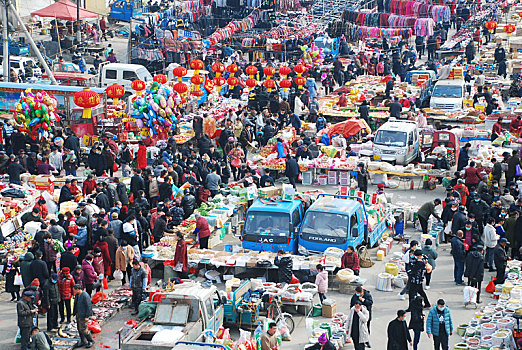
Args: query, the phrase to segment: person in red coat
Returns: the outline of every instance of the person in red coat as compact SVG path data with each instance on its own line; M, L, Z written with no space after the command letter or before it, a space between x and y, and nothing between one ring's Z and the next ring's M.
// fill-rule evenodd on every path
M139 143L139 146L137 154L137 168L140 169L145 169L147 166L147 149L145 145L141 140Z
M196 221L196 227L195 232L198 236L199 244L201 249L208 249L208 243L210 234L210 230L208 221L197 212L195 213Z
M360 271L359 258L353 246L349 246L344 254L341 259L342 269L346 268L351 269L354 273L354 274L358 276Z
M91 254L88 254L83 261L81 267L82 265L82 270L84 274L83 280L85 287L86 292L91 296L93 290L93 286L96 281L97 281L98 277L93 266L93 262L94 258Z
M100 241L95 242L94 249L99 248L101 251L101 255L103 259L103 268L105 276L110 276L111 272L111 267L112 261L110 257L108 246L107 242L105 242L105 237L101 236L99 240Z
M92 193L96 190L97 183L92 174L88 174L87 178L83 183L82 191L84 196L86 196Z
M47 208L45 199L41 198L39 198L33 209L36 208L37 208L41 211L40 212L42 219L46 219L46 218L48 215L48 210Z
M187 247L182 233L178 231L179 232L176 232L177 241L175 250L174 263L175 269L178 264L182 265L181 271L180 271L182 276L186 275L188 271L188 264Z
M67 311L67 323L70 323L72 314L71 309L71 304L70 300L73 294L73 286L75 285L75 281L70 273L70 267L64 267L60 272L59 277L58 284L60 296L59 310L62 324L65 320L65 311Z

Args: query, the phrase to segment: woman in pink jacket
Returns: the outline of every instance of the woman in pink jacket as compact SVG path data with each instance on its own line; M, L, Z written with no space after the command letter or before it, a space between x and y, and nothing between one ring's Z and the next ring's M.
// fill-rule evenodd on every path
M326 299L326 295L328 288L328 273L324 268L323 264L318 264L316 267L318 273L316 276L315 284L317 285L318 291L319 296L321 303Z

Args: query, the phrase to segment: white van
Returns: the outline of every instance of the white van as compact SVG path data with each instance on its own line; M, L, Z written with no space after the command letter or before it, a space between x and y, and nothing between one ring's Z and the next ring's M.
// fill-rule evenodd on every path
M439 80L434 86L430 101L430 108L452 112L461 111L463 106L463 102L465 95L465 85L464 80L460 79L449 80Z
M33 70L33 74L35 77L39 77L42 75L42 71L37 64L37 60L29 57L17 56L9 56L9 62L10 68L12 68L17 74L19 76L23 75L25 71L26 67L31 66ZM0 67L0 76L3 76L3 61Z
M406 165L416 159L420 158L420 140L418 127L415 121L399 121L391 117L390 120L382 125L376 132L373 142L373 156L374 160L385 161L400 165Z
M101 88L103 88L116 83L124 86L127 91L131 91L131 82L138 79L148 82L154 79L148 70L144 66L135 64L109 63L102 63L99 68L99 84Z

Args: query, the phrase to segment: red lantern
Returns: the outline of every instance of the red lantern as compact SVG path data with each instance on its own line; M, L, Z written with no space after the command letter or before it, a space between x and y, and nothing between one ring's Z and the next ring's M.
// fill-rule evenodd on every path
M93 91L88 88L84 88L83 90L75 93L73 99L74 103L80 107L84 108L82 115L82 118L89 119L91 118L91 108L96 106L100 103L101 99L99 94Z
M268 66L263 69L264 74L268 77L269 80L271 76L275 74L275 68L270 66Z
M142 80L134 80L131 84L131 88L136 91L136 95L139 96L141 95L141 91L145 89L146 85Z
M202 96L203 95L203 91L201 90L194 90L193 92L192 90L192 95L195 96L199 97L198 98Z
M504 32L506 32L509 37L514 31L515 33L516 29L515 25L511 24L509 24L504 27Z
M491 34L497 26L497 22L495 21L488 21L485 23L485 27L490 31Z
M181 81L183 76L184 77L187 73L187 69L181 66L179 66L173 69L173 73L177 78L178 76L178 81Z
M294 67L294 71L299 75L297 76L301 76L303 73L307 71L307 68L303 65L299 64Z
M179 95L181 95L187 92L188 88L186 84L181 82L179 82L175 84L173 88Z
M215 84L218 88L218 92L219 92L221 88L226 82L226 81L223 77L219 76L218 76L213 79L214 86Z
M197 59L190 62L190 67L194 70L196 75L199 74L199 70L200 70L204 68L204 64L202 60Z
M306 78L299 76L295 78L294 81L300 90L302 87L306 82Z
M228 72L229 72L231 77L233 77L235 73L239 70L239 67L235 64L232 64L228 65L226 69L227 71Z
M212 92L213 89L215 84L214 83L212 80L208 79L205 82L204 87L209 93Z
M219 77L225 70L225 66L220 62L216 62L212 65L212 69L213 71L216 75L216 77Z
M154 76L153 81L157 82L161 84L163 84L167 83L168 79L166 75L162 74L159 74Z
M522 19L522 11L518 13L519 17L521 17Z
M124 95L125 93L125 89L122 85L116 84L112 84L106 88L106 92L107 96L113 99L113 104L116 105L118 104L118 99Z
M282 76L285 80L287 76L291 73L291 69L287 66L282 66L279 70L279 72Z
M204 82L204 80L202 76L199 75L195 75L191 77L191 81L195 86L195 90L199 90L200 85Z
M233 88L234 87L237 85L238 85L239 81L237 77L234 77L232 76L227 79L227 84Z
M279 87L282 87L284 92L286 92L288 88L290 88L292 83L291 82L291 81L287 79L282 79L284 80L281 80L279 85L281 86Z
M271 88L272 90L276 85L275 81L271 79L267 79L269 80L265 80L263 84L269 93L271 92Z
M253 78L253 76L257 74L258 70L257 67L251 65L251 66L246 67L245 72L251 77L249 78Z
M251 78L250 78L246 80L245 83L249 88L251 90L257 85L257 81L255 79Z

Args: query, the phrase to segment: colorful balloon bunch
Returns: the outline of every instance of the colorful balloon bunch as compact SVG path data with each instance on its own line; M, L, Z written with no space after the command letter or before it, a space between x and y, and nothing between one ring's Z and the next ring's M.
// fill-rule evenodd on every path
M35 93L32 92L32 88L29 88L20 94L20 99L16 105L15 118L19 126L20 131L27 132L33 139L45 137L48 137L50 132L52 132L52 128L55 121L59 121L60 117L56 114L57 104L57 100L52 94L48 94L46 91L42 91Z
M141 129L146 128L151 137L167 131L176 127L177 119L173 111L176 105L175 98L175 93L172 88L155 81L151 85L149 89L141 93L141 96L137 96L133 103L133 110L130 116L135 119L137 127Z
M303 58L299 61L308 68L319 66L324 62L324 57L323 48L319 49L313 42L310 47L306 45L299 47L303 53Z

